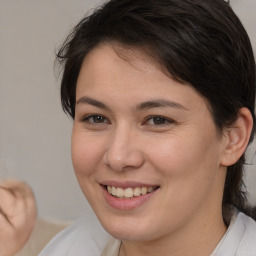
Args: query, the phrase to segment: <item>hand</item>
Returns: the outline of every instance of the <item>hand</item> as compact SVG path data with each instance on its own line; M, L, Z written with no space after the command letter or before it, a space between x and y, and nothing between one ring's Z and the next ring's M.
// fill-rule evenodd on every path
M21 249L28 239L32 231L35 224L36 218L36 205L34 196L32 191L29 186L22 182L12 180L10 181L6 181L0 184L0 256L12 256Z

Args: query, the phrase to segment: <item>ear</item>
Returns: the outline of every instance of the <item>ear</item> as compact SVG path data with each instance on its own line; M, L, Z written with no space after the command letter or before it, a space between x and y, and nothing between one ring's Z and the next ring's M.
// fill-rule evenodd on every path
M245 151L249 141L253 125L253 120L252 116L250 112L247 108L244 107L240 109L237 120L236 121L232 126L227 129L224 136L226 137L224 144L224 151L222 157L221 165L225 166L229 166L235 164L239 159Z

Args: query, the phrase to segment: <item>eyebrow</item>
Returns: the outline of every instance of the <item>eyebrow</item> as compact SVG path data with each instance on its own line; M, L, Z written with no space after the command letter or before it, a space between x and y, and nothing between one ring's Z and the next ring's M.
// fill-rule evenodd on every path
M172 101L163 99L152 99L152 100L144 102L136 106L136 110L139 111L140 111L153 108L166 107L170 107L182 110L189 110L182 105L182 104ZM92 98L84 96L77 100L76 105L83 104L88 104L102 109L109 110L111 109L108 106L102 102Z
M76 105L83 104L87 104L103 109L109 110L109 108L103 103L99 101L89 97L81 97L78 101L77 99Z
M154 100L147 101L140 104L135 108L138 110L142 110L154 108L163 107L169 107L178 109L183 110L189 110L186 108L181 104L173 101L162 99L152 99Z

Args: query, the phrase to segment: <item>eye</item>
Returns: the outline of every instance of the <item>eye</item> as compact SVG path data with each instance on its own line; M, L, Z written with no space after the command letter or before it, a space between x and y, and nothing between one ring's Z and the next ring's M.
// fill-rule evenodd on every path
M81 121L86 122L92 124L96 124L107 123L108 121L104 116L95 114L93 115L89 115L82 119L84 120Z
M174 121L168 118L166 118L162 116L152 116L148 118L145 123L146 124L157 126L161 126L170 124L174 122Z

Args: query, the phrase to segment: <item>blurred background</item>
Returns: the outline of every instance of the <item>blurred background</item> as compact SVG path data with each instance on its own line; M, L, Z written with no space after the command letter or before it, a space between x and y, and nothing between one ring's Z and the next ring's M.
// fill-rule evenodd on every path
M59 93L59 81L54 72L54 54L67 34L80 19L103 1L88 0L0 0L0 179L11 177L26 181L33 189L37 200L39 216L49 219L72 220L84 214L92 215L92 211L81 192L73 172L70 153L70 138L73 121L62 112ZM230 0L231 4L246 28L256 53L256 0ZM247 165L245 179L251 202L256 203L256 165ZM256 150L256 142L249 149L248 159L249 163L256 163L254 157Z

